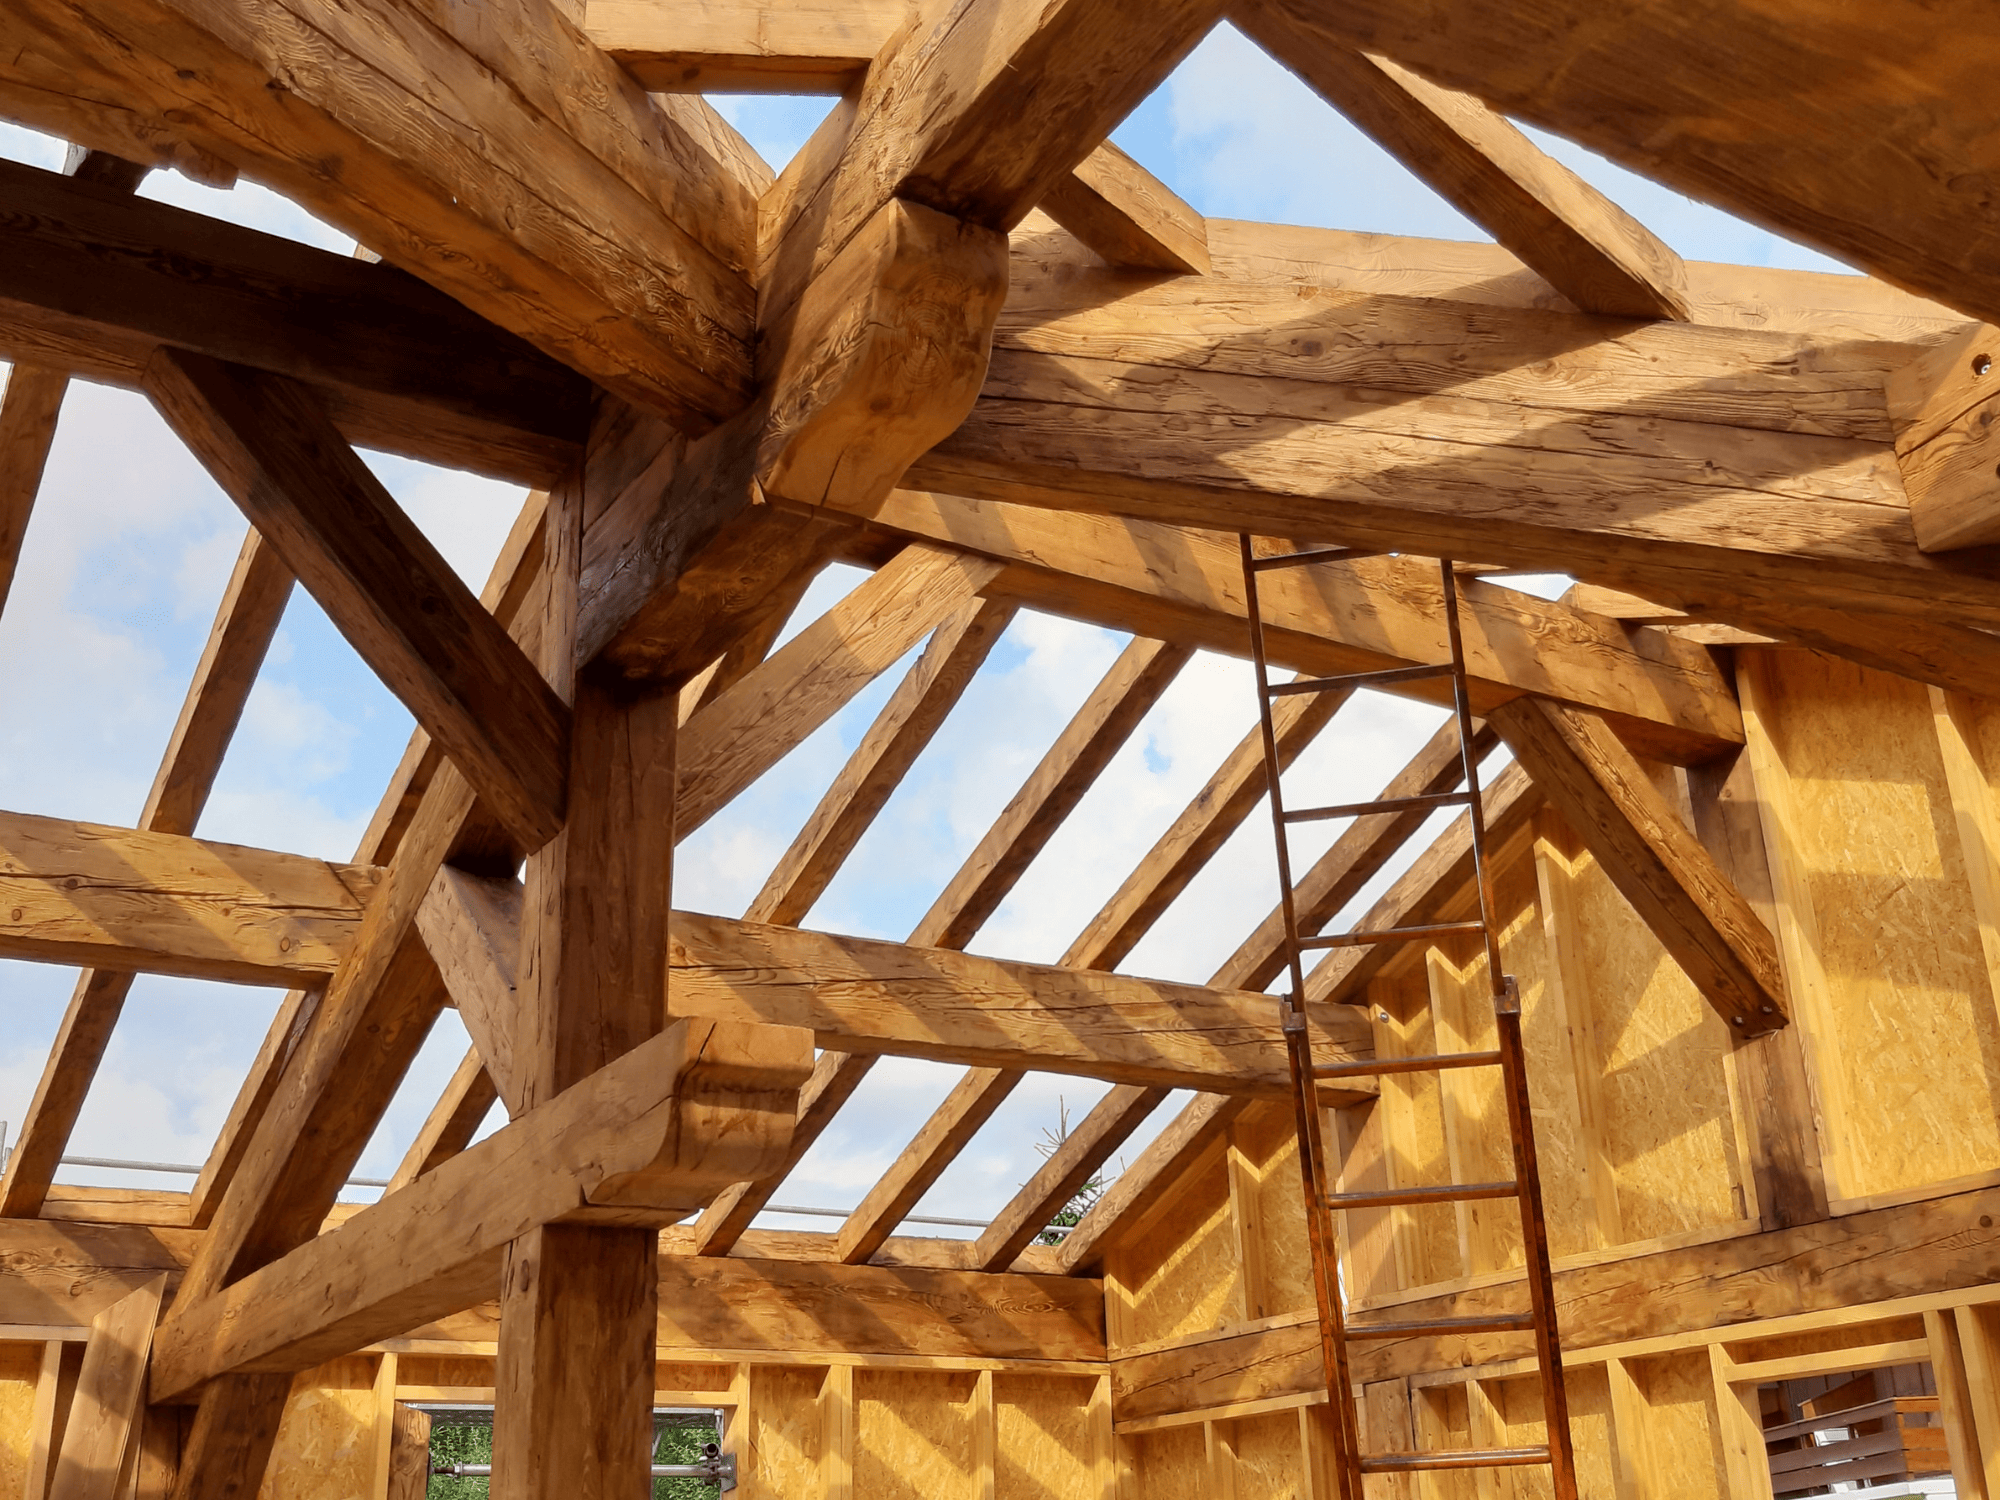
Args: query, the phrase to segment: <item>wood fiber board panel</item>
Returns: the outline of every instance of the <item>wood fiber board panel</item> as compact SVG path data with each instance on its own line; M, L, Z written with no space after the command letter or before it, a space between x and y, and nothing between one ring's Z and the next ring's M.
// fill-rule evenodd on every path
M1234 1423L1235 1455L1235 1500L1309 1500L1302 1488L1304 1476L1298 1420L1294 1412L1286 1411L1239 1419Z
M257 1500L348 1500L371 1493L375 1464L378 1405L374 1391L376 1357L350 1355L298 1376L282 1418L276 1443Z
M1824 984L1813 1049L1844 1168L1839 1195L1851 1198L1949 1180L2000 1167L2000 1028L1927 690L1916 684L1810 652L1758 653L1771 746L1789 781L1793 875L1808 897Z
M1728 1495L1727 1481L1714 1440L1715 1414L1712 1377L1705 1349L1632 1363L1635 1379L1646 1399L1652 1435L1650 1453L1658 1477L1657 1492L1688 1500L1721 1500Z
M32 1439L32 1419L36 1390L43 1360L43 1344L33 1342L0 1342L0 1500L24 1500Z
M994 1500L1098 1500L1088 1409L1095 1378L997 1374L995 1380L997 1443Z
M1216 1500L1208 1480L1205 1438L1200 1423L1138 1436L1130 1441L1139 1500Z
M1737 1221L1744 1215L1735 1195L1736 1136L1724 1068L1730 1044L1726 1026L1590 855L1579 855L1568 890L1575 920L1564 929L1580 949L1574 972L1582 976L1584 993L1569 1000L1590 1007L1603 1121L1625 1240L1636 1241Z
M973 1458L973 1389L978 1376L968 1372L904 1372L861 1369L855 1373L857 1428L854 1479L855 1496L876 1500L977 1500L978 1490Z
M1176 1191L1179 1201L1132 1250L1128 1284L1133 1293L1133 1342L1144 1343L1210 1331L1231 1320L1240 1304L1237 1289L1240 1271L1224 1161L1218 1152L1215 1159L1188 1177Z
M821 1463L822 1424L818 1398L825 1371L811 1367L755 1366L750 1370L749 1387L751 1410L750 1467L755 1477L742 1483L743 1500L811 1500L822 1492Z

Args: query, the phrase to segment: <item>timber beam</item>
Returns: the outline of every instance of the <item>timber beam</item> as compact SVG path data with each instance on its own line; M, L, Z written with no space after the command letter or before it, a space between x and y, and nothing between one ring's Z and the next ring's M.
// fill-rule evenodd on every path
M786 1149L799 1088L812 1068L810 1040L804 1033L686 1021L671 1027L339 1226L207 1297L178 1306L158 1336L149 1392L153 1402L189 1400L206 1381L226 1374L295 1372L489 1298L509 1243L539 1226L567 1219L588 1224L661 1225L699 1207L724 1186L760 1171Z
M581 455L592 390L588 380L405 271L269 235L101 185L0 161L0 356L119 386L141 388L147 363L165 344L294 378L314 387L343 434L364 446L531 483L550 484Z

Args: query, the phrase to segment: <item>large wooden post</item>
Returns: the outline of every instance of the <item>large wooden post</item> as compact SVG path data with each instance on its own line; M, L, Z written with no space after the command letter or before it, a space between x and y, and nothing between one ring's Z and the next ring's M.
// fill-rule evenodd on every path
M552 493L548 512L549 590L541 653L552 683L573 704L572 789L564 831L528 861L515 1048L530 1109L663 1030L666 1016L666 938L674 826L676 694L650 687L637 691L575 673L576 584L582 504L580 483ZM505 1270L497 1376L493 1492L497 1500L636 1500L647 1493L658 1291L656 1231L646 1228L551 1223L513 1242Z

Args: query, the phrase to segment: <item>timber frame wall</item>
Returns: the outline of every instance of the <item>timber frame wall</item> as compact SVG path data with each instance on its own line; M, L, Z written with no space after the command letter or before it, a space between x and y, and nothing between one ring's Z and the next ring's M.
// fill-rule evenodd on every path
M1264 607L1275 661L1307 675L1437 662L1445 651L1432 555L1460 560L1475 711L1516 764L1487 782L1509 966L1520 979L1585 1492L1625 1499L1770 1493L1754 1389L1776 1379L1930 1362L1961 1494L2000 1500L2000 1199L2000 393L2000 223L1971 185L1997 173L1991 18L1973 1L1884 0L1836 23L1800 0L1628 6L1401 0L741 0L12 0L0 15L0 114L75 142L64 174L0 163L0 604L72 378L144 390L251 526L157 781L130 829L0 811L0 956L77 966L79 983L0 1189L0 1500L405 1500L423 1491L419 1400L494 1400L499 1500L636 1494L643 1414L654 1401L723 1407L749 1500L1329 1500L1332 1492L1274 1006L1275 914L1202 986L1129 974L1125 959L1256 805L1264 773L1247 737L1055 965L966 951L1195 652L1246 649L1234 533L1383 552L1273 576ZM1221 20L1234 22L1495 237L1492 247L1203 220L1106 137ZM1021 609L1128 631L1127 648L904 944L799 926ZM351 864L200 841L200 813L294 584L307 589L421 725ZM135 972L290 988L208 1164L187 1194L75 1189L53 1178ZM918 645L916 662L742 918L673 909L673 849ZM1365 1429L1385 1447L1528 1441L1539 1419L1519 1335L1373 1342L1354 1365ZM1519 1296L1512 1213L1473 1204L1349 1214L1344 1281L1360 1320L1486 1311ZM1476 954L1336 950L1309 980L1315 1051L1330 1060L1484 1045ZM963 1065L964 1080L835 1233L762 1232L755 1216L883 1054ZM1114 1088L977 1241L898 1235L914 1205L1029 1071L1102 1078ZM1347 1187L1491 1176L1486 1084L1403 1074L1325 1097ZM1849 260L1856 278L1686 263L1510 125L1509 114ZM509 479L530 491L487 588L475 598L357 458L353 443ZM475 1043L379 1205L335 1203L431 1023L453 1006ZM274 186L367 247L336 257L133 196L157 169ZM842 96L798 160L774 175L699 94L748 87ZM1331 922L1418 832L1418 814L1355 821L1301 883L1309 921ZM1417 852L1365 925L1452 918L1470 901L1464 825ZM1197 1093L1059 1248L1035 1233L1177 1088ZM855 591L776 650L784 618L830 560L872 570ZM1532 1493L1537 1476L1371 1480L1379 1495ZM1334 695L1287 700L1279 737L1291 758L1344 711ZM1388 791L1449 790L1452 757L1431 743ZM1580 581L1554 603L1506 588L1506 573L1552 570Z

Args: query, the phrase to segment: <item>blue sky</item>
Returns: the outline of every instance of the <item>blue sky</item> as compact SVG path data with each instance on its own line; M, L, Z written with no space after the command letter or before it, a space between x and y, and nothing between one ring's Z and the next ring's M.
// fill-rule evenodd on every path
M245 529L241 518L139 396L81 384L72 388L0 635L0 807L126 825L138 814ZM1214 34L1117 132L1117 141L1204 214L1444 238L1487 238L1234 31ZM1115 632L1024 614L809 920L831 930L904 937L1125 643ZM296 594L200 829L202 836L348 859L405 742L411 723L303 593ZM1053 961L1251 724L1255 707L1243 664L1203 655L1186 671L973 946L1012 957ZM280 996L234 986L141 978L71 1145L75 1154L190 1162L204 1159ZM895 683L894 670L681 848L676 904L735 915L745 907ZM856 1201L957 1079L957 1069L885 1061L778 1198L845 1209ZM1129 971L1203 981L1275 899L1267 824L1255 816L1125 965ZM1103 1091L1099 1084L1035 1077L1019 1090L917 1211L973 1219L993 1213L1038 1164L1032 1145L1067 1106L1073 1120ZM1842 269L1827 259L1542 136L1544 143L1688 258L1824 270ZM376 471L460 572L477 588L521 501L517 489L374 454ZM1287 782L1327 801L1370 795L1441 721L1436 711L1376 697L1351 704ZM0 975L0 1121L22 1119L74 979L73 970L5 962ZM254 184L223 194L156 172L145 193L346 254L353 240ZM447 1014L363 1160L362 1175L388 1175L466 1046L462 1028ZM718 99L717 104L778 168L825 114L825 99ZM0 155L57 167L59 143L0 125ZM814 618L862 575L837 567L816 584L792 624ZM65 1177L155 1185L183 1181L72 1170ZM1307 859L1333 836L1324 826L1297 849Z

